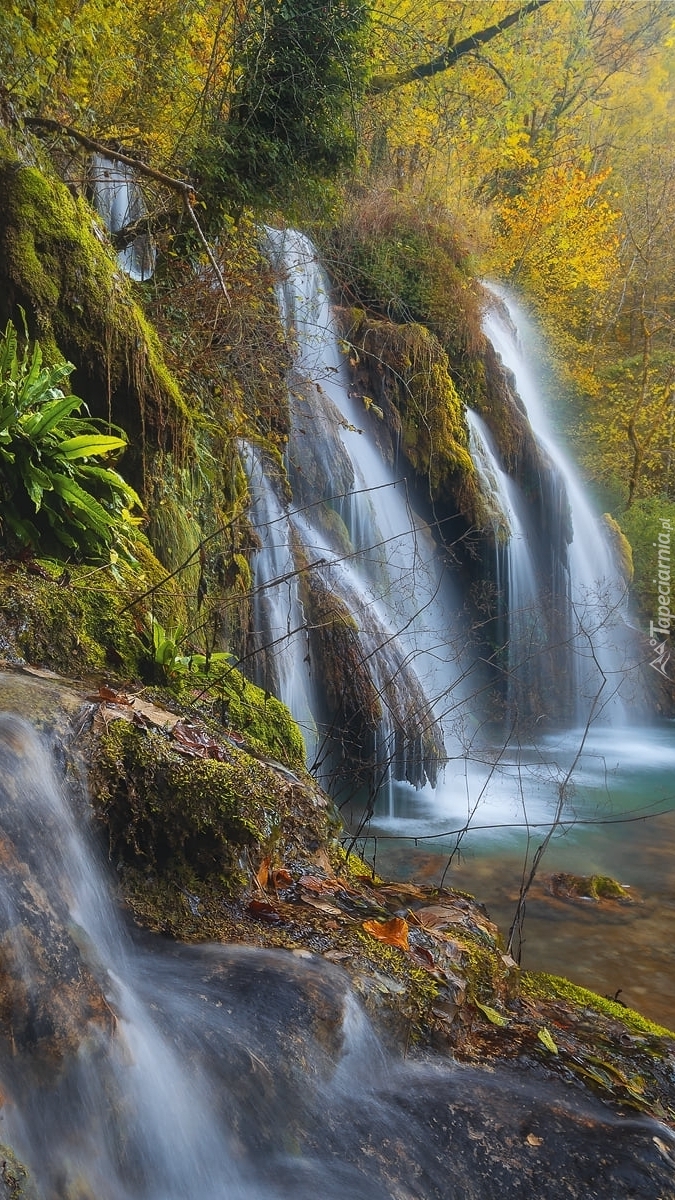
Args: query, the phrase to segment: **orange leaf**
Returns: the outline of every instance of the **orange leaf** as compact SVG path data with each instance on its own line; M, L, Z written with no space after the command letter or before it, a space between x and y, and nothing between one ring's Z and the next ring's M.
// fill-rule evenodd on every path
M385 922L371 920L363 922L363 928L378 940L390 945L406 950L409 948L408 937L408 921L395 917Z
M265 889L267 886L270 874L270 856L265 856L261 862L256 874L256 879L261 888Z

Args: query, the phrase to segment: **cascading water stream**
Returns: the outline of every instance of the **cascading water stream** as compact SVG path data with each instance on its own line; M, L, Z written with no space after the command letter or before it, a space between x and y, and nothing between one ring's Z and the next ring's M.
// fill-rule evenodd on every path
M291 542L292 532L288 517L264 468L259 454L254 447L243 445L242 452L249 481L252 518L262 546L256 555L256 583L253 608L255 637L253 648L258 669L258 680L265 689L277 696L289 707L303 734L309 764L313 763L318 747L316 716L319 706L309 665L310 659L305 615L299 592L298 577Z
M501 466L488 429L477 413L467 409L466 417L469 430L470 450L491 517L495 543L494 568L497 614L496 653L506 676L507 720L515 716L519 692L524 685L531 687L542 647L539 587L523 501L515 483Z
M93 154L91 164L91 182L94 206L112 235L116 234L143 221L148 216L145 202L137 176L129 165L111 160L100 154ZM140 282L151 278L155 268L156 252L149 235L145 233L137 233L118 253L118 262L121 268L131 279Z
M501 305L490 308L484 317L484 330L507 370L512 372L518 396L523 401L532 430L543 453L547 473L548 512L538 515L550 531L539 566L540 609L548 622L548 638L556 667L548 688L553 697L564 695L573 723L583 727L590 720L623 724L627 720L623 694L630 692L630 677L637 667L634 647L631 659L631 636L624 621L626 583L620 578L607 540L571 464L552 435L539 389L520 345L516 329L525 327L525 321L511 300L494 289ZM534 544L540 534L531 515L528 533Z
M281 316L296 353L289 381L291 400L291 432L286 464L295 497L287 512L290 531L285 540L293 557L293 541L297 538L313 581L338 600L357 625L359 666L370 678L381 712L370 753L381 779L387 777L390 762L395 776L419 785L436 775L433 759L443 755L438 712L457 703L461 658L455 639L463 640L460 630L448 630L447 611L461 611L428 528L411 510L405 481L393 474L367 432L369 416L350 394L346 363L330 305L329 286L310 241L295 231L267 230L268 253L280 277L278 293ZM318 726L335 727L336 716L314 709ZM307 670L296 658L296 673ZM294 624L287 607L286 623Z
M489 1072L442 1062L432 1065L392 1058L382 1049L342 969L319 956L223 945L181 946L148 936L132 941L116 912L108 884L87 833L81 795L77 817L56 781L46 749L23 719L0 713L0 968L2 975L0 1042L4 1163L2 1186L10 1179L7 1146L27 1167L39 1200L94 1197L98 1200L269 1200L401 1200L539 1200L554 1168L575 1200L591 1192L601 1200L615 1200L626 1180L637 1200L665 1194L672 1169L655 1144L670 1148L670 1132L655 1122L623 1119L575 1095L568 1085L495 1066ZM547 1144L547 1154L524 1170L512 1147L522 1144L524 1127Z

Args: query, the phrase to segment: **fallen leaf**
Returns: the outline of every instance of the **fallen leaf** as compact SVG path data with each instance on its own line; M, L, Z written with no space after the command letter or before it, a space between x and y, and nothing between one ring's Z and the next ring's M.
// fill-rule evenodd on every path
M431 952L425 947L413 945L410 948L410 953L424 965L435 966L435 961Z
M456 906L438 905L433 905L415 910L415 916L421 925L429 930L442 929L454 924L464 923L466 914L463 910Z
M535 1135L531 1133L526 1136L526 1142L531 1146L537 1147L543 1145L544 1139Z
M291 885L293 881L293 877L289 871L282 868L272 871L271 875L272 883L275 889L287 887Z
M480 1002L476 1001L476 1007L479 1008L491 1023L497 1026L503 1027L508 1026L509 1020L493 1008Z
M408 922L402 918L395 917L385 922L370 920L363 922L363 928L373 936L384 943L405 950L409 950L408 933Z
M547 1050L557 1055L558 1053L558 1048L547 1028L544 1027L538 1031L537 1037Z
M340 916L344 915L341 909L308 893L305 893L300 895L303 903L313 908L333 916Z
M90 701L105 701L123 705L131 705L133 702L126 693L117 691L105 685L100 685L98 694L87 697Z
M279 924L283 923L283 919L273 905L265 901L257 900L253 899L248 903L247 910L251 916L271 924Z
M261 862L255 876L258 883L262 889L266 889L270 876L270 856L265 856Z
M327 880L323 878L310 875L303 875L298 881L302 889L320 894L323 893L334 893L336 889L339 885L337 880Z

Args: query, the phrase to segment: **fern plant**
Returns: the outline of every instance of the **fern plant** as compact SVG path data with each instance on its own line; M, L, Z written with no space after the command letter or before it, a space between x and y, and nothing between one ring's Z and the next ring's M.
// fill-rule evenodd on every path
M62 387L75 367L66 361L50 367L43 366L40 344L27 342L20 350L18 332L10 320L0 338L0 525L5 543L51 554L55 548L79 559L113 562L119 555L133 560L132 548L138 519L131 511L142 506L137 494L108 461L127 445L122 430L106 434L95 419L80 415L85 403L75 395L66 395Z

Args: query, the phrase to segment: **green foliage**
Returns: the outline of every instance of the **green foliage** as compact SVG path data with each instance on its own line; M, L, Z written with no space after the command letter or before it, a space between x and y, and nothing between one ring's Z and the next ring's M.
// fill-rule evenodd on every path
M637 501L618 517L618 523L631 545L634 568L633 595L646 622L655 619L660 602L658 595L659 535L666 531L670 537L671 556L675 550L675 501L662 497L650 497Z
M184 651L187 634L183 627L179 625L175 630L168 632L153 615L149 615L148 622L152 644L152 658L155 665L159 668L164 681L171 683L181 677L184 681L191 673L205 677L212 670L216 670L232 662L234 657L227 652L217 651L205 654Z
M229 120L212 124L198 140L194 161L202 195L215 213L220 207L238 209L282 202L287 205L290 193L303 189L306 181L329 179L354 161L357 148L353 106L362 93L365 80L365 36L368 10L361 0L321 0L265 0L261 5L249 8L234 56L234 75L238 80L233 96L229 97Z
M412 201L399 194L374 192L350 206L326 249L329 268L343 300L348 304L356 303L374 314L383 315L396 322L416 322L426 325L439 339L456 367L463 358L476 350L480 342L480 290L471 275L468 251L446 210Z
M136 531L130 509L141 504L137 494L112 467L100 464L125 447L126 437L102 433L98 422L78 415L84 404L77 396L65 396L62 386L74 368L65 361L52 367L42 366L42 351L38 342L20 349L16 328L10 320L0 340L0 484L3 502L2 518L11 542L37 550L48 550L57 546L80 559L113 561L118 554L131 558Z

